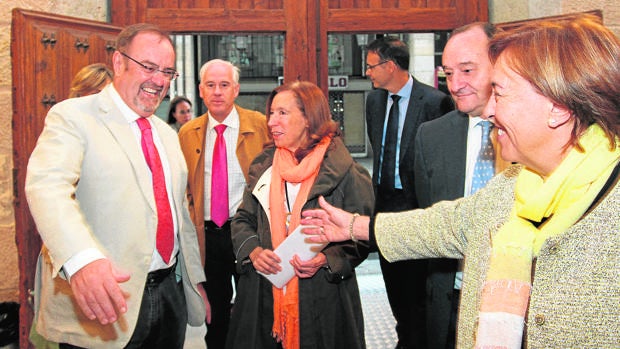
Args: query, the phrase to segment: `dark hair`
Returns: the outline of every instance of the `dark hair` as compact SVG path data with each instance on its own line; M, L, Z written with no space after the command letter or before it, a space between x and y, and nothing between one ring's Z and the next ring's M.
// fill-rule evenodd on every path
M392 61L400 68L403 70L409 70L409 65L410 55L408 47L405 43L395 36L383 36L385 37L378 38L371 42L367 47L368 52L374 52L379 56L381 60Z
M268 97L266 110L267 120L269 120L271 113L271 106L274 98L279 92L289 91L293 93L297 106L308 121L308 130L309 138L304 146L297 149L295 155L298 160L303 159L320 141L323 137L328 136L336 137L340 135L339 124L332 119L329 104L327 99L320 88L313 83L306 81L296 81L276 87Z
M579 15L575 19L537 22L497 34L490 43L489 56L494 65L500 56L509 67L527 81L542 95L571 111L575 123L568 145L573 145L580 149L578 140L582 133L593 123L599 124L606 133L612 147L616 146L616 137L620 137L620 40L593 15Z
M116 50L123 52L125 52L126 48L131 44L133 40L138 34L148 32L158 34L162 39L166 39L172 46L174 50L175 46L168 32L164 31L157 26L153 24L145 23L138 23L126 27L120 32L117 38L116 43Z
M495 25L488 22L474 22L462 26L455 29L450 33L450 37L458 34L463 33L477 27L481 28L487 37L487 38L492 39L493 37L499 30Z
M192 104L189 99L183 96L178 96L174 98L173 98L170 103L168 113L168 118L167 123L169 124L173 124L177 121L176 120L173 115L176 110L176 106L181 102L185 102L192 106Z

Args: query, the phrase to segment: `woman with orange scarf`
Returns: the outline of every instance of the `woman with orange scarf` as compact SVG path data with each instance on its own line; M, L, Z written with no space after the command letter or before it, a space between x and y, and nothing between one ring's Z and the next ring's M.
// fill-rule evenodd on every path
M492 78L493 94L484 112L495 125L503 159L519 163L498 175L474 195L452 202L440 202L428 209L378 215L374 217L358 217L354 226L347 224L352 215L321 201L322 210L308 210L302 223L319 225L310 241L350 239L351 234L360 239L375 239L380 250L389 261L438 257L464 259L463 283L457 327L457 348L506 349L537 348L619 348L620 338L620 40L596 18L582 14L571 20L536 23L498 34L491 40L489 54L494 66Z
M276 88L267 99L268 125L276 147L267 147L254 161L250 168L250 179L241 205L231 224L233 247L240 276L227 341L227 348L282 348L286 349L309 348L365 348L362 308L354 269L368 256L368 244L350 240L326 245L313 259L303 261L296 255L291 261L281 259L273 252L300 223L302 210L319 206L317 200L321 195L333 205L358 214L371 214L374 201L370 176L365 168L353 160L339 136L338 124L332 120L327 100L320 89L312 83L296 81ZM296 275L282 288L275 287L263 275L277 274L281 269L280 263L291 263Z

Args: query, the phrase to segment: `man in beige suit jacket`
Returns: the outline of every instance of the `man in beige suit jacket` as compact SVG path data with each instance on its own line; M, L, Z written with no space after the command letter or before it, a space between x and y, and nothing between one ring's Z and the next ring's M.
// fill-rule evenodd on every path
M205 279L200 260L195 229L190 219L186 204L187 169L175 132L153 114L177 73L174 69L175 55L169 36L154 26L145 23L128 27L118 35L117 50L113 55L114 79L101 93L80 98L73 98L55 105L48 113L43 131L29 161L26 182L26 193L29 207L43 241L43 246L37 267L35 307L37 330L47 340L60 343L60 348L84 347L89 348L182 348L187 324L198 326L205 322L207 301L202 286ZM169 261L156 250L156 236L158 216L150 170L141 147L141 132L137 124L138 118L145 118L151 126L154 142L161 159L174 229L174 246Z
M230 221L241 201L242 195L247 182L250 163L262 151L264 144L270 140L266 119L262 113L242 108L234 103L239 93L239 69L226 60L214 59L205 63L200 70L200 94L208 109L207 113L186 123L179 132L181 147L187 161L189 173L188 190L190 213L196 227L201 254L208 282L205 287L210 302L212 313L211 323L207 323L206 343L208 348L224 348L229 321L233 291L231 281L234 274L235 262L230 232ZM211 187L213 150L217 134L214 127L221 124L226 126L223 135L226 141L228 182L228 207L221 207L229 213L229 220L221 226L211 220ZM215 204L223 204L219 201Z

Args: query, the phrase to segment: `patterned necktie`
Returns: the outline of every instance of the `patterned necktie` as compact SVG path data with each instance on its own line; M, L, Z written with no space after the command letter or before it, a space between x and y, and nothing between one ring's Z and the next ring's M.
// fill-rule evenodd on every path
M174 229L171 209L167 191L163 169L159 155L153 141L152 133L150 124L147 119L141 117L136 119L142 135L141 142L142 149L147 163L152 172L152 182L157 210L157 222L156 247L160 255L165 263L169 263L174 245Z
M385 141L383 149L383 155L380 176L380 185L385 189L394 189L395 185L396 157L396 152L398 135L399 113L399 107L398 102L401 97L395 94L390 97L394 100L390 109L389 116L385 137Z
M485 186L488 181L494 176L495 168L494 166L495 154L492 143L490 139L490 132L492 128L492 124L488 121L485 120L478 123L482 128L481 148L476 161L474 169L470 194L473 194L480 189Z
M226 143L223 135L226 125L221 124L214 127L218 135L217 136L213 152L212 163L211 190L211 220L220 227L223 226L229 217L228 182Z

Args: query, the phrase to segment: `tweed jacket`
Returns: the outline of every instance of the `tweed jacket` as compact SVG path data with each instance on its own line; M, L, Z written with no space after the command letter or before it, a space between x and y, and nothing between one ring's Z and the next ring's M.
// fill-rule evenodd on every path
M208 119L208 112L199 117L188 121L179 132L180 145L187 163L189 173L187 191L190 214L198 233L198 243L203 265L205 261L204 213L204 174L206 134ZM242 108L235 104L239 117L240 130L236 147L236 154L247 183L250 164L256 156L262 151L265 144L270 141L270 137L265 116L259 112Z
M526 322L525 348L617 348L620 341L620 217L620 187L616 181L607 194L585 215L566 232L545 242L534 265L532 290ZM482 286L488 270L491 238L508 218L514 203L514 186L521 167L513 165L490 181L487 186L472 196L454 201L442 201L425 210L414 210L401 213L382 213L376 216L374 228L378 246L386 258L391 261L415 258L465 258L457 337L457 348L473 348Z
M26 179L26 195L29 207L43 242L43 247L38 260L35 284L35 306L37 331L47 339L54 342L68 342L84 348L120 348L126 345L134 331L156 241L157 211L151 181L151 175L139 142L126 119L112 100L109 84L100 94L66 100L51 108L45 120L45 125L29 161ZM178 227L179 248L177 273L182 277L190 324L197 326L205 322L205 305L195 285L205 280L197 244L195 228L190 219L185 193L187 178L187 169L176 134L164 121L152 116L152 124L160 139L169 164L173 208ZM114 324L103 326L97 322L86 319L75 302L70 285L61 271L66 261L77 253L90 248L98 249L119 269L131 275L130 280L119 285L127 295L127 311Z

